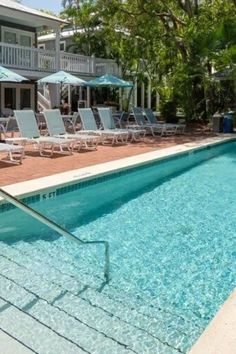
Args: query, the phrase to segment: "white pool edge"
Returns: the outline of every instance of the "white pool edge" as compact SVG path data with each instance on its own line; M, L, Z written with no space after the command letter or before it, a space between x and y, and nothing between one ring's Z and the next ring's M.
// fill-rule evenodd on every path
M219 310L216 315L209 324L193 346L188 354L236 354L236 287L234 290Z
M219 136L206 139L202 141L197 141L189 143L177 145L170 147L121 159L85 167L60 173L55 174L48 176L8 185L1 187L4 190L16 197L24 197L33 195L40 192L58 188L64 185L76 183L103 175L144 164L149 162L161 160L165 158L172 157L181 153L189 152L198 148L205 147L227 141L236 139L235 136L230 135L226 137ZM0 197L0 202L4 200Z

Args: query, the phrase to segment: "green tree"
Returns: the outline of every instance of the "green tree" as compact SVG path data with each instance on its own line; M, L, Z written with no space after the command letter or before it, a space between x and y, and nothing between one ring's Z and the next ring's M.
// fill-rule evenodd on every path
M106 42L106 37L104 33L96 6L94 1L90 0L85 1L65 0L62 4L66 9L62 12L62 16L70 19L75 32L74 39L74 44L69 47L68 50L75 53L81 53L89 56L94 55L105 58L108 56L109 47Z
M183 107L188 117L192 119L200 117L207 118L207 114L215 109L214 97L219 85L212 78L212 68L220 70L228 67L234 69L236 54L235 17L236 4L234 0L154 0L113 0L79 1L69 1L70 5L66 9L66 14L85 30L89 43L94 43L93 52L95 56L99 40L102 45L103 51L107 53L121 65L125 74L134 77L144 79L147 75L152 81L152 86L158 89L163 101L172 100ZM96 22L90 23L91 15ZM95 41L91 42L91 32ZM99 32L95 27L99 27Z

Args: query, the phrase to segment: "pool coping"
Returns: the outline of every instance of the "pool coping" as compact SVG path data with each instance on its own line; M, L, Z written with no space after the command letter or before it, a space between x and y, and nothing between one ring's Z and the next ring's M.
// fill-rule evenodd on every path
M216 315L209 324L193 346L188 354L236 354L236 287L234 290L219 310Z
M31 196L36 193L43 193L69 184L73 184L84 181L93 179L98 177L141 165L147 164L150 162L158 161L198 149L236 139L235 135L230 134L226 136L217 136L197 141L173 146L154 151L133 156L102 163L81 168L34 179L3 186L1 188L14 196L23 198ZM4 199L0 196L0 204Z

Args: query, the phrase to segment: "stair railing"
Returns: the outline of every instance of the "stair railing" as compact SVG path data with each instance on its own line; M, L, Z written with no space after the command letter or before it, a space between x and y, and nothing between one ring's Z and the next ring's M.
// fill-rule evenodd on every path
M62 227L44 215L33 209L1 188L0 189L0 196L1 196L10 203L14 205L18 208L47 226L61 235L74 242L78 244L86 245L91 245L100 244L104 246L104 256L105 260L104 267L104 273L105 283L104 285L109 283L110 279L110 264L109 245L108 241L101 240L95 241L86 241L82 240L66 230L66 229Z

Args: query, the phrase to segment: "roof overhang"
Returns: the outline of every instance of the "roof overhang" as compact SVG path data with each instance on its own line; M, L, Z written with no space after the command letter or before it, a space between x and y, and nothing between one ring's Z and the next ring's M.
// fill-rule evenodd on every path
M38 28L44 28L46 27L56 29L62 24L67 24L68 22L64 20L58 18L47 14L41 11L37 10L31 8L10 0L0 0L0 20L7 22L13 23L26 26L37 29Z

